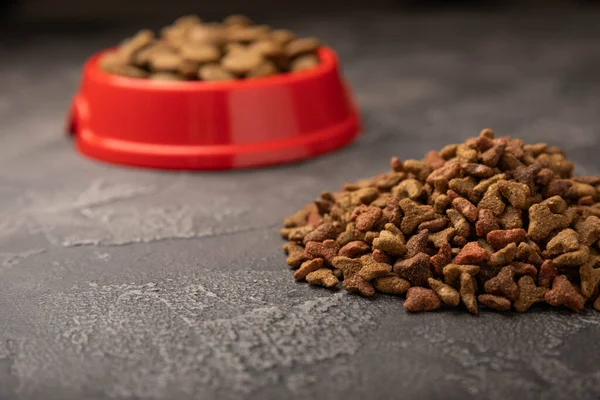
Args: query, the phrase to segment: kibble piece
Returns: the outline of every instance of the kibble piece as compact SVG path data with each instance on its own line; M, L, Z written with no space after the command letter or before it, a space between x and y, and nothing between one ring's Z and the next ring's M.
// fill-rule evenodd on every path
M554 279L558 274L558 270L552 261L553 260L545 260L541 265L538 277L538 283L540 287L546 287L546 288L550 286Z
M372 283L375 289L380 293L396 295L401 295L407 292L410 287L410 282L395 275L391 274L392 275L388 275L375 278Z
M503 180L497 183L499 189L501 193L509 202L512 206L518 209L522 209L526 208L527 204L527 198L530 192L530 190L528 186L522 183L515 182L511 182Z
M545 299L547 303L553 306L559 306L563 305L573 311L578 312L584 307L585 301L565 275L560 275L555 277L552 285L552 289L546 292Z
M467 265L447 264L443 269L443 274L445 278L445 283L451 285L455 285L457 281L463 273L466 273L473 276L477 275L480 271L480 267L476 265Z
M431 289L433 289L438 296L445 304L449 306L454 307L458 305L460 301L460 295L458 291L451 286L443 283L440 281L432 278L428 278L428 283Z
M337 236L337 230L332 223L323 223L309 233L305 235L304 240L305 244L311 241L322 242L328 239L335 239Z
M482 199L478 204L479 209L487 209L491 210L493 214L497 216L502 214L504 211L506 206L503 201L501 195L497 182L488 187Z
M359 257L366 253L370 251L370 246L366 243L362 241L353 241L340 248L338 255L353 258Z
M259 78L274 75L279 72L277 68L273 62L266 60L259 65L255 68L249 71L246 76L248 78Z
M455 229L457 234L461 236L468 237L470 234L471 229L470 224L467 220L461 213L454 209L452 208L446 210L446 213L450 219L452 225Z
M489 263L490 266L497 267L504 266L510 263L515 257L517 253L517 245L514 243L510 243L503 248L497 251L490 256Z
M497 220L501 228L506 230L513 229L522 228L523 224L522 215L522 211L513 207L509 206L505 208L504 212L497 217Z
M574 251L578 249L580 245L579 236L574 230L570 229L565 229L559 233L550 240L546 246L546 254L549 256L554 256L568 252Z
M439 247L438 253L430 258L430 262L436 275L439 276L443 276L443 269L446 265L450 263L452 258L451 248L450 244L446 242Z
M519 293L517 285L514 280L514 269L511 265L503 268L497 276L485 282L484 287L485 292L489 294L499 295L507 298L512 301L516 299Z
M307 54L294 59L290 64L290 71L294 71L294 72L307 70L316 67L320 62L319 58L315 55L311 54Z
M201 67L198 72L198 76L200 80L207 81L226 81L235 79L236 77L235 75L225 69L221 66L217 64L208 64Z
M360 277L366 281L370 281L376 278L383 276L389 275L392 270L392 266L386 263L381 263L375 262L371 256L367 255L361 257L361 261L363 265L358 274Z
M492 231L487 234L486 239L495 249L500 249L504 247L510 243L515 243L517 244L525 240L527 236L527 232L522 229L511 229L509 230L498 230Z
M436 233L429 235L429 241L433 243L434 247L439 248L450 241L456 232L455 228L451 227Z
M542 264L544 260L543 259L538 252L532 245L533 244L535 247L535 242L531 244L524 242L519 244L516 256L518 260L538 266Z
M589 216L587 218L577 222L575 228L577 232L582 243L590 246L595 242L600 239L600 219L596 216Z
M299 267L302 262L305 258L305 254L304 247L296 243L292 242L287 242L283 248L286 253L288 257L286 261L289 266L294 267Z
M480 209L478 215L478 219L476 225L476 231L477 235L481 237L485 237L490 232L494 230L498 230L499 228L496 218L491 210L485 209Z
M514 307L516 311L520 312L524 312L532 306L536 302L544 301L547 289L543 287L536 287L534 280L531 276L524 276L519 279L518 284L518 296L514 303Z
M424 205L420 205L414 201L407 198L401 200L399 204L404 214L404 218L402 220L400 228L404 234L409 234L414 231L419 224L423 222L435 219L435 213L431 206Z
M597 288L600 281L600 268L594 268L598 263L599 260L598 257L593 257L585 263L580 267L581 287L581 292L585 299L589 299Z
M460 276L460 296L461 300L469 312L475 315L478 315L478 310L476 297L475 292L475 284L473 279L471 275L467 273L462 273Z
M284 45L295 39L295 36L293 32L289 30L285 29L276 29L271 32L270 38L275 41L283 45Z
M394 264L393 271L399 276L409 281L412 285L421 286L425 286L427 283L427 279L432 276L429 265L429 256L424 253L420 253L406 260L399 260Z
M379 237L373 240L373 248L377 249L394 256L400 256L404 254L407 250L402 237L391 232L386 230L380 232Z
M354 259L342 256L336 256L331 260L331 264L337 269L342 271L344 279L348 279L360 271L363 266L363 262L358 259Z
M331 270L326 268L323 268L310 273L306 277L306 281L311 284L316 285L322 286L328 288L336 286L340 281L336 278Z
M359 294L366 297L370 297L375 294L375 290L371 284L363 279L357 273L349 278L344 278L343 283L342 281L343 288L350 292Z
M360 211L356 219L356 228L361 231L364 232L370 231L374 226L383 216L383 212L380 207L368 206L363 206L356 209Z
M321 45L320 39L312 38L298 38L300 39L295 39L286 44L285 49L286 54L290 57L296 57L304 54L311 53L315 52Z
M479 246L477 242L469 242L461 249L459 253L452 262L455 264L477 264L484 261L488 259L488 253L484 249Z
M302 281L307 277L307 275L324 267L324 260L320 258L317 258L303 262L299 269L294 273L294 279Z
M553 260L554 264L558 267L572 267L576 266L581 265L587 261L589 257L590 251L588 246L581 245L578 250L562 254Z
M487 294L482 294L477 297L479 302L486 306L495 310L502 311L506 311L510 310L511 305L511 301L504 297Z
M179 75L174 73L162 72L163 73L159 73L151 74L149 78L150 80L159 81L181 81L185 80L183 77Z
M207 44L192 46L186 46L181 49L180 54L183 59L193 61L201 64L217 62L220 59L221 55L219 50L216 46Z
M425 252L427 246L429 235L429 231L425 229L420 231L416 234L411 237L406 244L406 253L405 258L410 258L420 253Z
M322 242L318 242L312 241L307 242L305 246L305 252L312 257L319 257L324 259L328 262L331 262L338 252L339 248L335 240L328 239Z
M408 289L408 290L406 299L404 303L405 310L412 312L427 311L431 311L437 309L441 307L441 301L433 290L420 287L412 287Z
M472 203L466 199L461 197L456 197L452 202L453 207L470 221L475 222L478 216L478 211L476 207Z
M259 53L247 51L241 51L233 53L229 53L221 59L221 66L228 71L237 75L243 75L257 68L263 63L264 59Z
M548 204L541 203L533 205L529 209L529 223L528 236L533 240L541 240L547 237L554 230L567 228L570 224L572 218L567 215L552 212ZM564 202L561 198L556 199Z

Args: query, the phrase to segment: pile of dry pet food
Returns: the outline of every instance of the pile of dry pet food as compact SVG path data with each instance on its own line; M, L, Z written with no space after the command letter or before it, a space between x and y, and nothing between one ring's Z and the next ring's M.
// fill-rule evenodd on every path
M256 25L248 17L233 14L221 23L206 23L196 16L181 17L170 26L163 28L159 37L149 30L143 30L123 42L116 50L106 53L100 61L101 68L107 73L130 77L157 80L182 81L188 80L217 81L257 78L288 72L300 71L312 68L320 63L317 52L321 45L317 38L297 38L292 31L281 29L273 29L266 25Z
M600 208L600 176L573 176L574 165L566 159L563 150L543 143L526 144L521 140L495 136L492 130L484 129L477 138L469 138L465 143L448 145L439 151L430 151L423 160L391 160L391 171L354 183L347 184L337 193L323 192L319 198L285 220L281 234L289 242L284 245L288 264L295 269L294 279L329 288L340 286L349 291L368 297L380 293L407 296L403 306L410 311L422 311L462 305L475 315L481 305L500 311L514 310L524 312L536 303L543 302L580 312L588 302L600 311L599 283L600 278Z

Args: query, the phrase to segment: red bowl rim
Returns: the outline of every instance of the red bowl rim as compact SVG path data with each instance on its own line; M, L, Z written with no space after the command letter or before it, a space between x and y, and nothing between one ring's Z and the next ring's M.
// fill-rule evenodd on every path
M131 89L161 91L215 91L276 86L305 81L309 81L325 74L336 68L338 64L337 54L331 48L324 46L317 50L321 63L313 68L296 72L288 72L262 78L211 82L197 81L155 81L147 79L133 78L110 74L103 71L99 68L99 57L114 49L107 49L99 52L92 56L86 64L84 73L88 78L100 83L113 86Z

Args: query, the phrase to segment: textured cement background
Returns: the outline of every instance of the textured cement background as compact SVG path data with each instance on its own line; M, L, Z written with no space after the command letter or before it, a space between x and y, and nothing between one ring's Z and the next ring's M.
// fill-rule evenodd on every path
M592 11L556 13L542 18L538 13L411 15L389 13L343 14L326 19L267 21L321 37L339 51L364 113L365 134L356 144L334 154L282 168L223 173L175 173L137 170L104 165L79 157L61 131L70 96L76 91L81 63L89 53L113 43L131 30L109 31L100 26L69 36L41 27L36 34L7 36L0 50L0 352L0 400L45 399L373 399L600 399L600 313L586 311L576 315L557 309L537 308L526 314L482 312L480 317L450 311L410 315L403 310L400 299L379 296L374 301L294 283L284 261L278 230L280 219L314 198L322 189L334 189L347 180L369 176L387 168L389 156L417 157L448 142L460 141L486 127L531 141L546 141L565 147L580 173L600 173L597 161L600 148L600 13Z

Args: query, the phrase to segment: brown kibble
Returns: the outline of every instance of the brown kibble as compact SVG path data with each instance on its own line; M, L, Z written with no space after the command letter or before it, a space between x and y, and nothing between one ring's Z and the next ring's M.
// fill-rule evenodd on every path
M295 39L295 36L293 32L289 30L285 29L276 29L271 32L271 39L283 45L284 45Z
M354 259L343 256L335 256L331 261L331 265L342 272L345 280L358 273L363 266L363 262L358 259Z
M375 224L381 219L383 215L383 211L378 207L370 206L366 206L362 205L355 210L357 214L356 221L356 228L362 232L366 232L372 229Z
M476 231L477 235L481 237L485 237L491 231L500 229L495 217L492 211L487 209L480 209L478 213L478 217L476 225Z
M239 50L241 51L231 52L225 55L221 60L221 66L226 70L234 74L239 75L246 74L260 66L264 61L264 60L260 53Z
M563 305L573 311L578 312L584 307L585 301L565 275L560 275L555 277L552 285L552 289L546 292L545 299L547 303L553 306L559 306Z
M504 180L500 180L497 184L501 194L507 199L512 206L518 209L522 209L526 208L527 204L527 197L529 196L530 190L528 186L522 183L515 182L511 182Z
M365 233L364 240L367 243L372 245L375 239L376 239L380 236L380 232L373 231L369 231Z
M514 272L516 277L518 277L528 275L535 279L537 278L537 275L538 271L536 267L531 264L520 262L513 262L509 265L514 268Z
M600 296L598 296L594 302L593 305L594 309L597 309L595 310L600 311Z
M448 225L448 219L444 218L438 218L430 221L426 221L420 224L419 225L417 229L420 231L424 230L428 230L430 232L434 232L432 233L438 232L443 229Z
M487 294L482 294L477 297L479 302L486 306L495 310L502 311L506 311L510 310L511 305L511 301L504 297L500 296L493 295Z
M254 22L248 17L244 15L238 14L234 14L236 15L231 15L227 17L223 20L223 24L226 26L232 26L236 25L247 26L252 25Z
M393 271L399 276L409 281L412 285L421 286L425 286L427 283L427 279L432 276L429 266L429 256L424 253L420 253L410 258L403 260L399 260L394 264Z
M458 144L450 144L445 146L439 151L439 155L446 160L449 160L455 157L457 152Z
M468 174L475 177L480 178L489 178L494 175L493 169L488 166L476 163L466 163L462 165L462 169Z
M362 262L363 266L358 273L359 276L366 281L370 281L376 278L387 275L392 272L392 266L386 263L379 263L374 260L371 255L363 255L360 260Z
M437 309L441 307L441 302L440 300L433 290L420 287L412 287L408 289L408 290L406 299L404 303L405 310L412 312L427 311L431 311Z
M337 236L337 230L332 223L323 223L309 233L305 235L304 240L305 245L308 241L322 242L328 239L335 239Z
M435 219L435 213L431 206L421 205L412 200L406 198L401 200L399 204L404 214L404 218L402 219L400 229L405 234L411 234L419 224L423 222Z
M221 55L219 50L216 46L207 44L202 44L200 45L190 46L186 46L181 49L180 53L183 59L193 61L201 64L208 63L216 62L220 59Z
M445 159L441 157L437 151L433 150L432 150L427 153L425 157L425 161L432 169L436 169L441 167L445 164Z
M372 256L375 261L381 263L393 264L393 260L392 260L391 256L390 256L381 250L377 249L373 249Z
M304 247L296 243L292 242L289 242L284 245L283 249L288 255L286 262L289 266L294 267L299 267L301 263L305 260L305 251Z
M477 183L476 179L470 176L463 178L455 178L449 181L448 184L449 189L455 192L461 196L466 198L470 198Z
M482 199L478 204L479 209L488 209L492 211L495 216L501 215L504 211L506 206L502 200L501 194L497 182L488 187Z
M376 200L379 194L377 189L372 187L366 187L357 190L351 193L351 196L353 205L359 205L361 204L368 205L375 200Z
M462 273L460 276L460 296L461 300L469 312L477 316L478 312L477 301L475 293L475 283L471 275L467 273Z
M517 244L525 240L527 236L527 232L523 229L511 229L509 230L496 230L492 231L487 234L486 239L495 249L499 249L503 248L510 243L515 243Z
M478 216L478 211L476 207L472 203L466 199L461 197L456 197L452 202L452 206L470 221L475 222Z
M307 70L316 67L320 62L319 58L315 55L311 54L307 54L299 57L292 61L290 65L290 71L294 71L294 72Z
M563 229L569 226L572 218L566 215L553 213L550 208L547 202L549 200L557 198L564 202L564 201L557 196L555 198L551 198L542 203L531 206L529 210L529 220L530 222L528 232L529 238L533 240L541 240L547 237L554 229Z
M538 252L531 244L524 242L519 244L516 256L518 260L538 266L542 264L544 260L542 258Z
M580 267L581 287L581 292L585 299L589 299L597 288L600 281L600 268L593 268L598 264L599 258L597 257L593 257L585 263Z
M465 143L457 146L456 152L456 156L459 162L464 163L473 163L477 161L478 157L478 151L469 147Z
M338 235L336 241L340 247L342 247L349 243L353 241L364 241L364 235L365 234L355 229L355 224L351 222L346 226L346 230Z
M503 154L507 144L506 140L498 140L500 141L495 141L495 143L492 147L481 154L481 161L486 165L490 167L495 167L498 163Z
M509 243L501 249L494 253L490 257L489 265L493 267L500 267L508 264L514 259L517 254L517 245L514 243Z
M339 247L335 240L328 239L322 242L317 242L311 241L307 242L305 246L305 250L307 254L313 257L319 257L324 259L329 263L335 257L339 249Z
M419 181L423 181L427 179L427 177L431 174L432 170L430 166L426 162L412 159L407 159L409 160L405 160L403 164L405 172L414 174Z
M249 71L246 75L247 78L258 78L265 77L277 74L279 72L277 68L273 62L266 60L259 65L255 68Z
M455 228L451 227L436 233L430 234L428 239L436 248L440 248L444 243L449 243L452 238L456 232Z
M373 285L376 290L381 293L388 294L397 295L401 295L407 292L410 287L410 282L397 276L392 274L392 275L383 276L373 279Z
M558 267L572 267L581 265L587 261L589 257L590 253L589 247L585 245L581 245L578 250L562 254L553 260L554 264Z
M485 293L492 294L506 297L510 300L513 301L517 298L518 294L518 289L517 285L514 280L514 269L511 265L503 268L497 276L485 282L484 287Z
M534 280L531 276L524 276L519 279L518 284L518 296L514 303L514 307L516 311L520 312L524 312L531 307L534 303L544 301L547 289L543 287L536 287Z
M305 280L306 276L310 273L318 270L324 267L324 260L321 258L317 258L303 262L299 269L293 274L294 279L302 281Z
M407 249L402 236L393 233L387 230L380 231L379 237L373 240L373 248L380 250L386 253L397 257L402 255L406 253Z
M392 196L387 202L386 206L383 210L383 215L389 222L397 227L401 225L403 214L399 204L400 200L398 197Z
M426 183L433 184L440 179L445 179L447 182L455 178L459 175L461 171L460 164L457 162L447 162L444 166L437 169L432 172L426 179Z
M418 180L414 179L406 179L401 182L396 186L392 190L392 194L397 197L402 198L408 197L412 200L416 200L423 195L423 186Z
M577 204L581 206L590 206L594 204L594 200L593 196L585 196L583 197L582 197L577 200Z
M341 248L338 253L341 256L352 258L357 258L370 251L370 246L366 243L362 241L352 241Z
M513 207L509 206L505 208L504 212L497 217L497 220L501 228L505 230L512 229L522 228L523 224L522 217L522 211Z
M545 260L542 264L539 271L538 278L538 283L540 287L546 287L546 288L550 286L554 279L558 274L558 270L552 261L553 260Z
M470 274L470 275L474 276L478 274L480 270L480 267L476 265L467 265L447 264L443 269L443 274L445 279L445 283L450 285L454 285L459 277L464 273Z
M584 244L590 246L595 242L600 239L600 219L596 216L589 216L584 219L579 221L575 224L575 228L579 236L579 240Z
M550 240L546 246L546 250L545 254L550 257L569 252L574 251L578 249L580 245L579 239L579 235L575 231L571 229L565 229L559 233Z
M306 281L311 284L316 285L322 286L328 288L336 286L340 282L335 276L331 270L327 268L322 268L310 273L306 277Z
M345 278L342 283L344 289L350 292L359 294L366 297L370 297L375 294L375 290L372 285L364 280L363 280L357 273L349 278Z
M439 194L434 200L433 209L434 207L434 212L439 214L443 214L450 205L451 201L448 196L444 194Z
M410 238L406 244L406 253L405 258L411 258L419 253L424 253L427 246L429 235L429 230L422 230L417 233Z
M459 235L455 235L452 239L451 241L453 246L455 246L461 248L465 246L468 242L467 238L463 236ZM458 251L457 254L455 255L458 255Z
M231 73L218 64L208 64L201 67L198 71L198 77L203 81L223 81L232 80L236 78L234 74Z
M460 264L464 265L469 264L477 264L484 261L488 258L488 253L484 249L479 246L477 242L469 242L461 249L460 253L456 256L452 262L455 264Z
M451 248L450 244L446 242L439 247L438 253L430 258L430 262L433 267L434 273L438 276L442 276L444 267L451 262L452 256Z
M458 291L449 285L445 284L438 280L429 277L428 282L429 286L433 289L438 296L445 304L449 306L454 307L458 305L460 301L460 295Z
M288 57L296 57L304 54L311 53L315 52L321 45L320 40L315 38L297 38L299 39L294 39L287 43L285 47L285 52Z
M402 161L397 157L392 157L390 163L390 165L393 171L398 172L403 172L403 170L404 170Z
M462 214L454 209L451 208L446 210L446 213L450 220L452 225L456 229L456 234L466 237L470 236L470 224Z
M300 242L298 243L303 243L304 239L306 235L313 231L313 228L309 226L302 226L304 227L288 228L284 228L286 232L281 232L286 234L285 238L291 241Z

